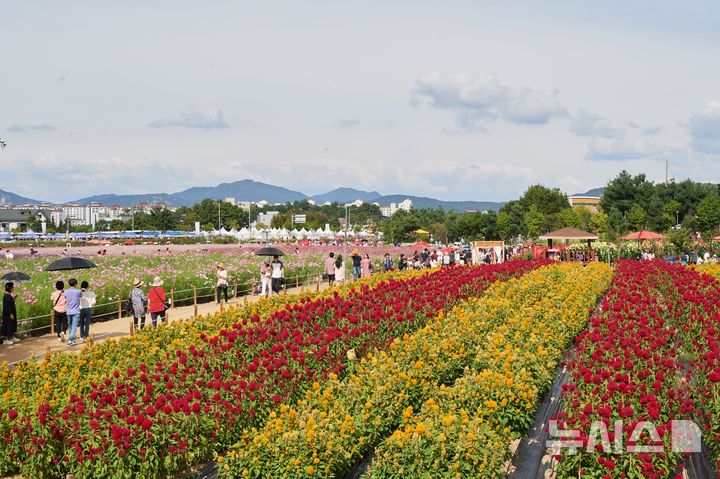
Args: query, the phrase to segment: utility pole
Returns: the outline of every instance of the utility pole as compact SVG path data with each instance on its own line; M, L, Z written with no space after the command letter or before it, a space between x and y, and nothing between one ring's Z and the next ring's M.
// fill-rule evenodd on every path
M348 205L345 205L345 214L346 212L345 221L345 230L344 241L343 256L343 260L346 261L347 255L347 237L348 233L349 217L349 212Z
M221 227L221 203L222 202L218 201L218 232L220 231Z

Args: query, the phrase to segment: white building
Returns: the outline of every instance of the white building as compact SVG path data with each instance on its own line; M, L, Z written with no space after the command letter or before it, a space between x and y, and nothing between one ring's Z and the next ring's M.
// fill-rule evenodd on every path
M410 211L412 208L412 200L406 199L398 204L396 203L390 203L390 206L380 207L382 216L386 217L390 217L394 215L398 210Z
M224 199L224 202L228 203L234 206L238 205L237 204L236 199L233 197L228 197Z
M279 211L269 211L265 213L259 213L257 219L257 224L261 224L269 227L271 224L272 220L275 216L279 214Z
M349 203L348 203L344 206L350 206L359 207L363 205L364 203L364 201L360 199L358 199L353 202Z

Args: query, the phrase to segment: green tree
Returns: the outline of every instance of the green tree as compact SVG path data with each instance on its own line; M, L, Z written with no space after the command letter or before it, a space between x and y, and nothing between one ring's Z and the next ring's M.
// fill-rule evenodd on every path
M627 221L630 227L637 231L644 229L647 220L647 216L645 211L640 205L634 205L631 209L627 215Z
M543 220L543 214L538 210L537 206L533 204L530 207L528 211L524 216L524 221L526 225L527 229L527 234L531 239L536 240L540 236Z
M497 231L498 236L500 240L506 241L510 241L511 225L511 221L509 213L506 211L500 211L497 215L496 223Z
M613 208L617 209L621 214L626 214L636 205L643 192L647 193L652 186L646 179L644 174L640 174L633 177L627 171L623 170L618 176L607 184L600 202L601 208L609 214Z
M675 200L670 200L665 206L663 210L662 219L662 224L664 229L669 229L676 225L679 213L681 208L681 204Z
M578 214L575 208L568 208L561 211L557 217L559 227L571 227L579 229L583 229L582 220Z
M607 241L610 239L608 233L609 233L608 216L605 212L599 211L592 214L589 220L588 225L588 229L594 232L598 235L601 240Z
M608 214L608 238L612 241L616 240L620 236L624 234L627 230L627 224L624 215L616 208L612 208Z
M696 218L698 228L704 233L711 235L717 232L718 226L720 223L720 197L715 193L711 193L706 196L699 204L697 209Z

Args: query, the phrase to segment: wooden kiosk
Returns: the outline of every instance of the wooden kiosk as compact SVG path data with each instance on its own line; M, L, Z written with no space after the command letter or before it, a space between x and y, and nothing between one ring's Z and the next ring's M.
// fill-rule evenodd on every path
M505 244L504 241L474 241L470 243L471 248L472 258L473 264L480 264L480 249L494 249L497 257L498 258L497 262L500 263L504 262L504 248Z
M554 240L566 242L573 240L578 241L587 240L587 251L581 250L572 251L566 248L561 251L561 258L565 261L591 261L595 260L595 256L591 246L591 241L598 239L598 236L592 233L580 230L571 227L567 227L546 234L539 237L539 240L548 240L548 249L552 249Z

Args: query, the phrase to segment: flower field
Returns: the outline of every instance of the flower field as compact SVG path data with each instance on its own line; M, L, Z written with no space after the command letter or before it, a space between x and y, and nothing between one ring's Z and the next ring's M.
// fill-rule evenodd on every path
M344 379L332 374L327 380L315 382L296 403L287 402L271 412L265 427L244 429L240 442L218 460L220 477L341 477L364 455L379 445L368 476L372 478L429 477L498 477L512 438L522 435L531 421L541 393L549 387L565 346L581 331L588 315L610 281L611 269L602 263L584 268L576 263L544 268L507 282L494 284L483 296L459 303L448 313L441 312L416 333L406 334L387 349L378 348L358 363L352 362Z
M27 328L35 328L49 324L48 316L52 308L50 297L56 281L76 277L79 281L87 279L98 296L98 304L116 302L120 297L124 298L132 288L133 278L139 278L148 283L157 275L165 281L164 289L189 290L193 287L206 288L215 286L215 263L222 262L227 265L231 287L236 281L241 289L246 289L252 280L259 275L260 258L249 254L231 254L187 252L182 254L105 257L90 258L97 264L97 268L87 270L56 272L45 272L45 267L56 258L23 258L12 260L0 259L0 274L12 271L19 271L29 274L33 280L16 285L18 319L40 316L46 316L27 325ZM301 276L321 272L323 268L320 255L313 255L300 258L293 255L284 257L286 277ZM114 304L106 309L116 311L118 307ZM192 297L192 293L185 293L184 297ZM105 312L99 307L95 313Z
M399 275L380 275L328 293L310 294L290 300L276 299L230 310L200 320L148 331L130 338L84 349L79 356L52 356L41 363L24 365L13 370L3 369L1 378L0 473L21 472L25 477L50 478L72 473L77 477L166 477L223 451L242 438L242 431L263 425L280 403L292 403L309 386L346 377L346 355L350 349L361 358L369 351L387 349L394 338L412 334L433 317L472 296L477 296L495 281L518 276L537 267L539 263L516 261L490 267L458 267L429 272L410 272Z
M577 454L564 454L560 463L559 477L672 477L682 469L683 454L673 451L673 420L694 420L703 431L703 439L716 461L720 458L720 352L718 348L718 332L720 328L720 285L717 281L690 268L658 262L622 262L617 269L611 290L603 301L602 310L592 318L590 328L580 337L575 357L568 362L574 382L563 390L565 410L561 417L561 429L576 428L583 432L580 438L586 447L590 440L591 424L596 421L605 425L607 435L594 437L594 442L602 446L591 452L582 447ZM658 437L653 438L649 433L633 436L636 425L652 423ZM630 454L613 454L620 443L623 447L657 447ZM622 421L622 430L615 429L615 421Z

